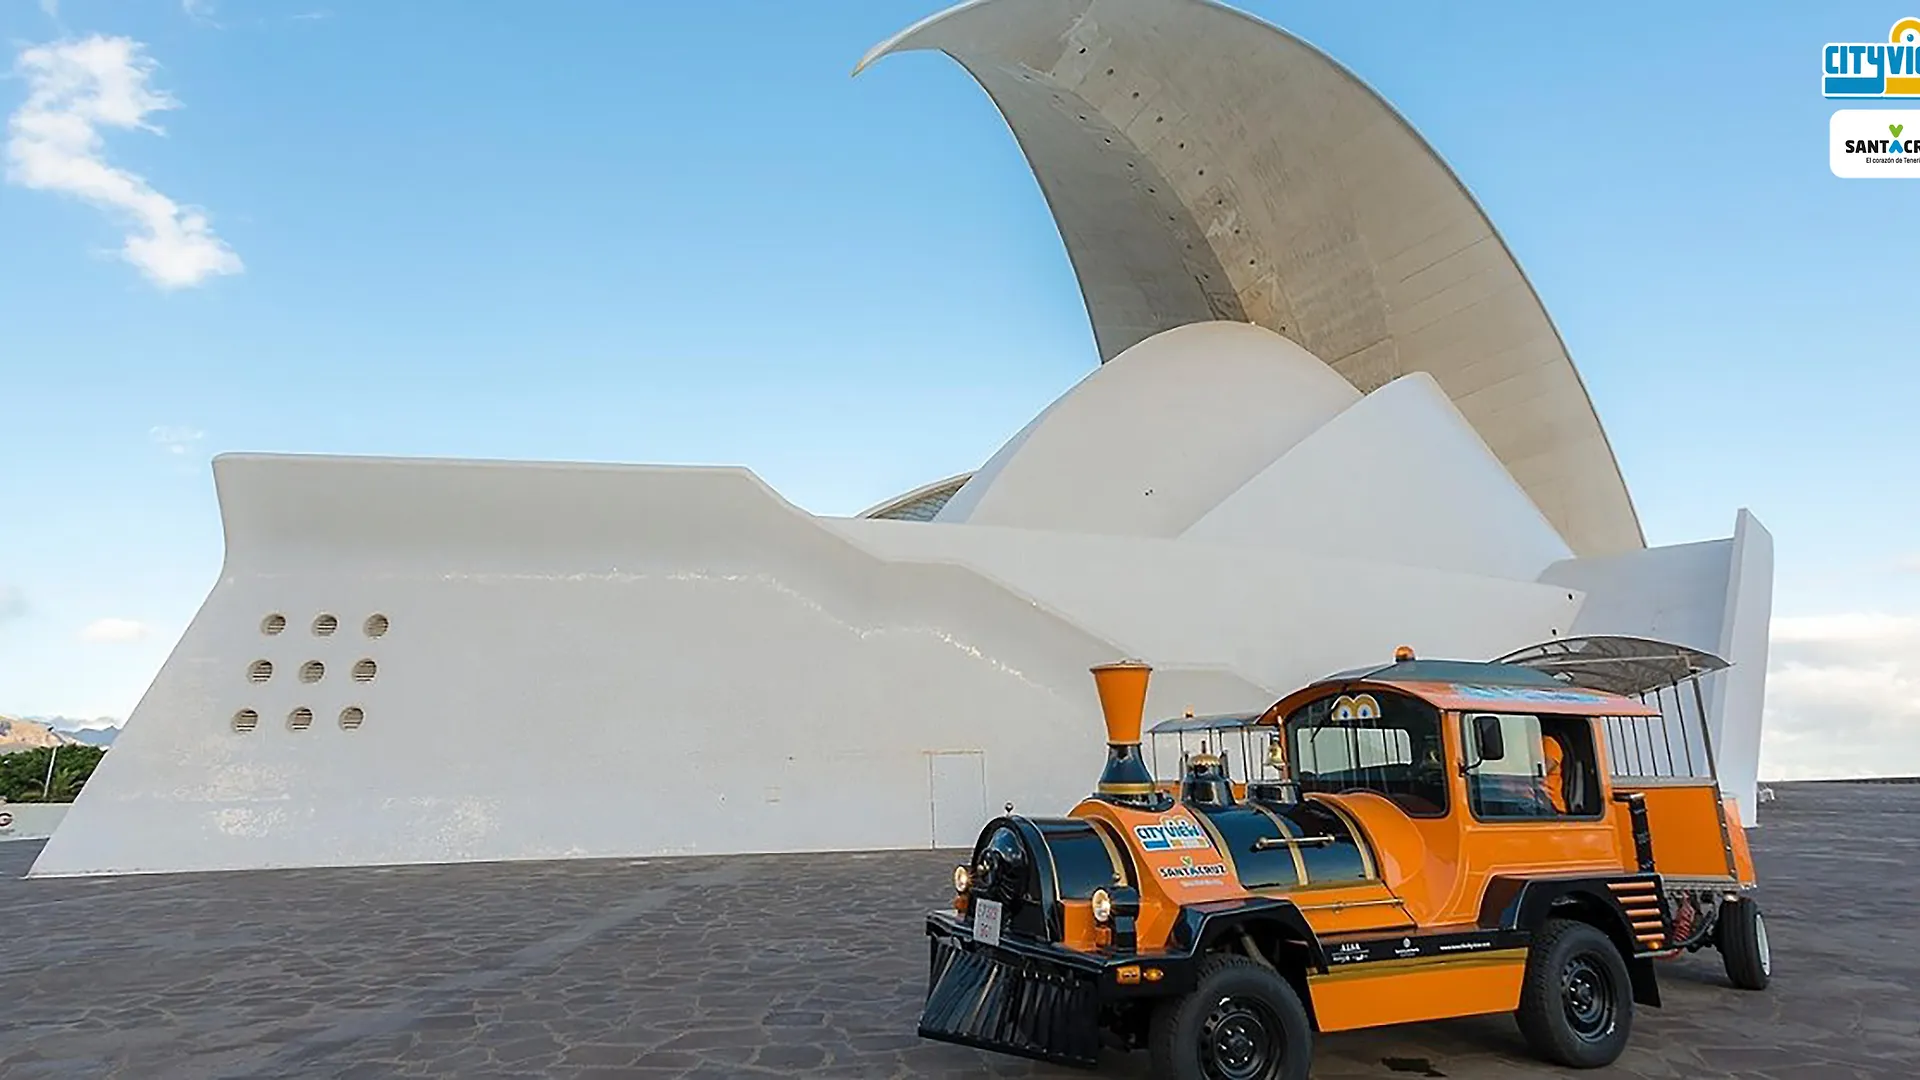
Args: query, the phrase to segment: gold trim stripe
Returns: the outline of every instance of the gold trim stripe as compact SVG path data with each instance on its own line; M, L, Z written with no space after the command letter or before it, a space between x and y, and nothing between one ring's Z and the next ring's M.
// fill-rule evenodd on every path
M1309 885L1294 891L1311 892L1322 892L1346 889L1369 889L1379 891L1385 890L1386 886L1381 881L1370 879L1336 879L1314 881Z
M1325 974L1309 974L1309 982L1370 977L1446 969L1451 970L1524 965L1527 951L1524 947L1455 956L1444 955L1349 963L1334 966Z
M1336 802L1325 799L1314 800L1333 811L1349 828L1356 848L1360 855L1365 875L1368 880L1377 880L1379 876L1374 861L1370 840L1358 820L1343 807Z
M1310 884L1309 872L1301 848L1298 844L1287 844L1296 872L1296 887L1302 887ZM1283 837L1290 840L1297 839L1297 834L1288 821L1269 808L1257 802L1250 804L1258 811L1273 821Z
M1340 901L1308 905L1296 905L1301 912L1311 911L1330 910L1336 911L1354 908L1401 905L1402 901L1396 897Z
M1126 883L1129 879L1120 855L1113 838L1108 835L1106 822L1102 819L1089 817L1082 820L1088 820L1094 832L1108 853L1115 882Z
M1240 884L1242 880L1236 861L1224 837L1204 813L1182 804L1188 815L1206 831L1225 862L1233 885L1238 888L1244 888Z

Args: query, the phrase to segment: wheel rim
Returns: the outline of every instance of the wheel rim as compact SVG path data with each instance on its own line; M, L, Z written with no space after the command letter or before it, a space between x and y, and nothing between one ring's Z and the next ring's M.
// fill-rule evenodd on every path
M1568 962L1562 973L1563 1006L1569 1026L1575 1035L1584 1041L1591 1042L1603 1040L1614 1031L1618 1019L1614 981L1610 973L1592 956L1583 954L1575 957Z
M1229 997L1219 1001L1203 1026L1201 1034L1201 1062L1204 1074L1212 1080L1266 1080L1278 1076L1286 1042L1278 1018L1270 1008L1257 1000Z
M1761 972L1765 976L1770 976L1770 948L1764 920L1760 913L1756 910L1754 917L1755 940Z

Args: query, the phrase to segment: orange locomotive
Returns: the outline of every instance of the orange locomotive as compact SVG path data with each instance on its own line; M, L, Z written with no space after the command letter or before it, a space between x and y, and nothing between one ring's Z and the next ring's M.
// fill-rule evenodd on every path
M1235 782L1221 753L1186 755L1179 782L1156 783L1141 753L1141 725L1149 668L1133 661L1093 669L1108 731L1109 756L1096 793L1061 818L997 817L982 830L969 865L956 868L954 908L930 914L931 983L918 1031L925 1037L1090 1068L1103 1045L1151 1050L1156 1075L1183 1080L1294 1080L1307 1076L1314 1033L1512 1011L1530 1046L1545 1059L1575 1068L1608 1065L1626 1046L1635 1004L1659 1005L1653 959L1714 945L1737 987L1763 989L1771 965L1743 831L1711 775L1630 778L1609 767L1608 748L1662 716L1639 700L1569 686L1540 671L1511 664L1419 661L1403 648L1392 665L1334 675L1287 696L1262 714L1202 721L1267 733L1273 781Z

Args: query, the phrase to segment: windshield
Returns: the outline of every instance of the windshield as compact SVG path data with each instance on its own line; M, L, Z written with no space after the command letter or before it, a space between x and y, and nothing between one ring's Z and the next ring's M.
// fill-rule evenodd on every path
M1445 758L1438 710L1416 699L1383 691L1327 697L1302 707L1286 720L1289 756L1302 792L1340 793L1369 790L1392 800L1412 815L1430 816L1444 813L1447 805Z

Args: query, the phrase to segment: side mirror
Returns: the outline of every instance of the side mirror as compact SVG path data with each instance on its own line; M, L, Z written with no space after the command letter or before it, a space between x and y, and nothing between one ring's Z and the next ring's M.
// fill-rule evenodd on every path
M1503 760L1505 756L1502 725L1498 716L1483 714L1474 716L1473 727L1477 752L1481 762Z

